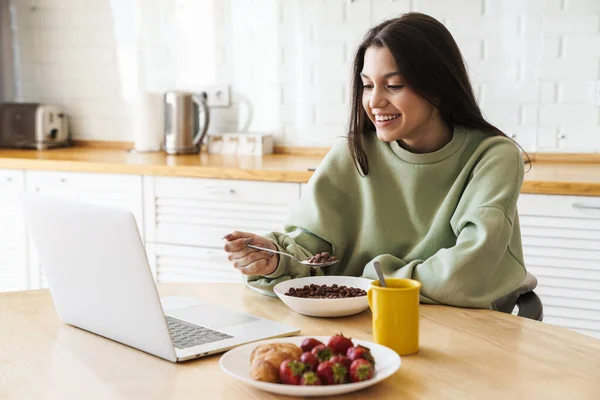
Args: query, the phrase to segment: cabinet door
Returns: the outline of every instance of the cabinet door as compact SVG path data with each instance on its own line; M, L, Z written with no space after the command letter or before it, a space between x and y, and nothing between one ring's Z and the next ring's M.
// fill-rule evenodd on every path
M307 186L307 184L300 184L300 196L302 196L306 190Z
M141 176L131 175L85 173L46 171L25 171L26 191L35 192L63 198L87 202L100 205L124 209L132 212L136 220L140 234L143 235L143 216L142 183ZM34 245L29 245L29 284L31 288L47 287L39 264Z
M240 273L229 263L223 250L210 248L182 246L148 243L146 249L150 266L154 277L157 282L242 282L243 280Z
M18 197L24 186L23 172L18 170L0 170L0 291L24 290L27 289L27 266L26 257L27 255L25 226L22 209Z
M526 268L539 279L536 291L544 305L544 322L558 325L600 338L600 198L591 197L522 194L519 201L519 211Z
M299 198L300 184L190 178L154 177L146 176L144 180L146 242L188 245L217 248L222 248L222 237L234 230L248 231L258 234L282 229L291 208Z

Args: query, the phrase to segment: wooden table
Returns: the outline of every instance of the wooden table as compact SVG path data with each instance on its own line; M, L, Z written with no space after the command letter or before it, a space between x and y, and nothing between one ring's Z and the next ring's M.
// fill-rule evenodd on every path
M372 387L342 398L411 399L511 399L516 398L539 399L600 399L600 341L574 332L518 317L485 310L471 310L439 306L422 306L421 321L421 348L418 355L403 357L402 367L395 375ZM177 365L61 323L57 318L49 292L44 290L0 294L0 399L245 399L270 399L278 397L248 387L223 373L218 366L219 355ZM330 335L340 331L352 337L371 340L371 313L367 311L355 316L337 319L324 319L301 316L290 310L277 299L260 295L239 284L163 284L158 286L161 295L187 294L218 302L233 309L245 311L300 327L304 335Z

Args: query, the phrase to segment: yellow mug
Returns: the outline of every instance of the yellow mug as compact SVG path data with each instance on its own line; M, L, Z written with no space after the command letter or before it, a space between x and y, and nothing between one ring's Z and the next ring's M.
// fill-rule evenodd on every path
M381 287L379 281L373 281L367 294L369 305L372 311L373 326L372 326L374 342L390 348L401 356L417 353L419 346L419 298L421 283L411 279L385 279L386 287Z

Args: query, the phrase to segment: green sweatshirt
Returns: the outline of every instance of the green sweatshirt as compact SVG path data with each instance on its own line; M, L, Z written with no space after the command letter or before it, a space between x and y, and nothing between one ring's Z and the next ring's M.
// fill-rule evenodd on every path
M310 180L301 198L284 227L285 233L274 232L266 235L280 250L304 259L318 252L329 251L340 259L340 263L315 271L287 257L280 257L277 270L267 276L247 276L247 285L269 295L274 285L282 281L317 274L362 276L377 280L372 261L379 260L386 277L411 278L422 282L421 301L474 308L493 308L492 302L516 289L526 276L516 205L523 179L524 167L520 151L510 139L456 127L451 142L434 153L417 154L406 151L395 142L389 143L380 141L373 135L365 140L364 146L369 162L369 175L361 177L354 165L345 138L336 143Z

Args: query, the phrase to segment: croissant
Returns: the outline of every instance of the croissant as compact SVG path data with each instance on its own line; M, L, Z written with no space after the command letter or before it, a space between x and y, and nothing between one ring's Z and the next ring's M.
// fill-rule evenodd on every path
M301 348L293 344L287 343L274 343L257 346L252 352L250 358L250 375L253 379L266 382L279 383L279 368L282 362L288 359L292 360L297 359L301 356L302 352Z

